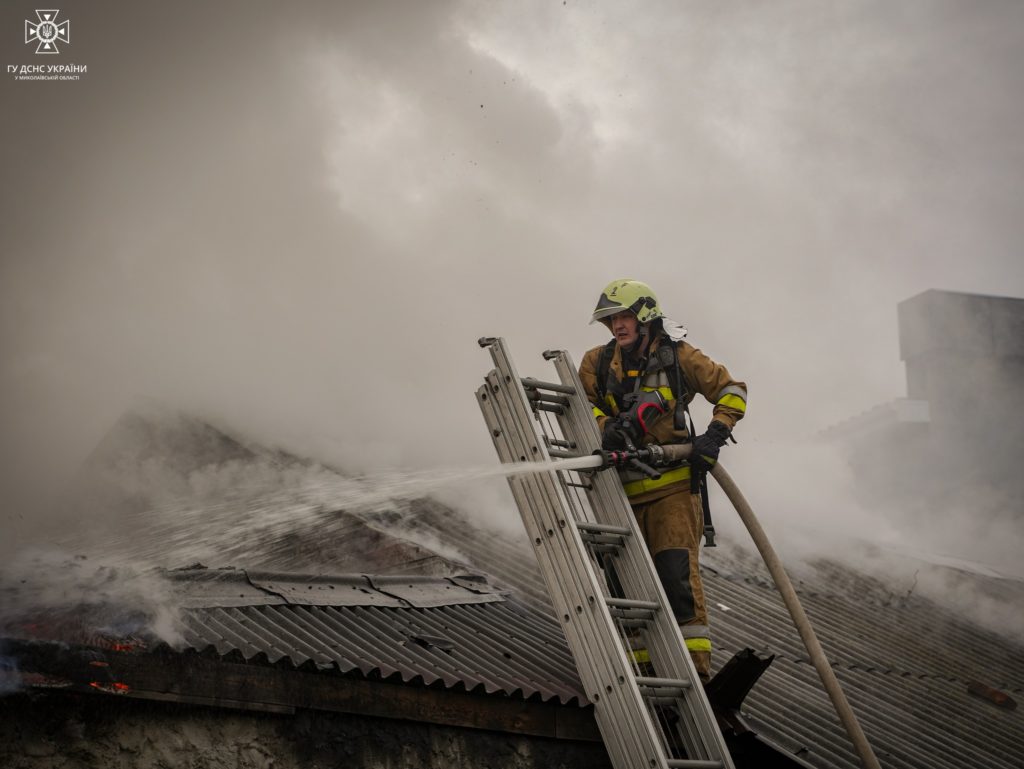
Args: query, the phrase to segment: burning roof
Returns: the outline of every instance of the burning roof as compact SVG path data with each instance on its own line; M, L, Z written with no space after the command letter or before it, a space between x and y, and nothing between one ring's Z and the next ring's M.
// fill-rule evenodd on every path
M204 521L239 535L216 540L214 568L198 566L161 572L158 605L172 610L174 633L154 632L154 610L131 612L155 593L114 590L119 580L111 575L59 610L3 624L9 647L26 659L41 659L38 641L58 639L85 656L70 665L107 671L91 680L109 694L211 697L187 692L181 677L203 670L195 685L228 686L235 677L214 672L219 664L245 670L246 685L219 696L266 704L272 688L276 702L287 700L287 673L537 702L578 711L587 704L526 544L519 538L481 530L457 512L429 500L410 500L346 509L330 504L325 492L352 482L318 467L312 475L298 473L287 488L243 494L215 503L206 498L162 502L139 511L133 537L97 539L105 560L164 563L192 552L188 538ZM799 573L797 589L869 738L885 767L1015 767L1024 753L1024 725L1019 711L1003 706L1024 694L1024 653L1020 643L982 629L920 596L896 593L848 568L822 562ZM727 544L704 554L705 588L712 609L717 663L748 647L775 660L744 703L744 714L756 728L819 767L853 768L857 763L765 571L742 552ZM95 610L99 605L121 610L110 615L122 625ZM44 686L46 679L22 680L23 685Z

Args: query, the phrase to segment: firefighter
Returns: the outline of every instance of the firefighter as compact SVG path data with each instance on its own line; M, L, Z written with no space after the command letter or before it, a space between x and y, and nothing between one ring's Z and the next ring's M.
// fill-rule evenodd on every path
M733 379L727 369L684 340L685 329L664 316L653 291L639 280L623 279L611 282L601 294L590 322L604 322L614 337L608 344L591 349L583 357L579 375L602 433L604 449L623 449L628 441L639 447L650 444L693 443L691 461L665 470L658 481L632 470L620 470L620 478L701 681L710 680L711 640L698 560L700 540L704 530L704 508L700 492L702 480L714 465L736 422L744 416L747 398L746 384ZM713 404L713 416L706 430L694 438L687 406L698 393ZM641 664L649 662L646 650L634 650L634 659Z

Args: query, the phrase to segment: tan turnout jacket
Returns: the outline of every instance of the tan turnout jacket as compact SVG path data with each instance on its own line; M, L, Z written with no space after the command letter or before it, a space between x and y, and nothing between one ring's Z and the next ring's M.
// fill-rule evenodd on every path
M684 403L688 405L697 392L713 404L713 419L723 422L731 429L745 415L747 391L745 383L735 380L724 366L714 361L697 348L684 341L678 341L677 356L685 382ZM660 360L658 353L659 346L668 343L664 335L659 335L651 342L647 371L631 374L641 377L641 391L659 390L668 402L668 409L654 421L641 443L645 445L653 443L664 444L688 442L692 439L684 425L677 427L675 410L678 393L673 392L674 375L669 367L661 367L654 362ZM589 350L584 356L580 368L580 377L601 429L608 418L619 413L619 403L615 393L628 374L623 369L621 349L617 344L610 364L605 399L599 402L597 382L598 368L604 345ZM623 472L623 481L629 497L663 487L663 483L639 483L632 473ZM683 480L681 472L672 487Z

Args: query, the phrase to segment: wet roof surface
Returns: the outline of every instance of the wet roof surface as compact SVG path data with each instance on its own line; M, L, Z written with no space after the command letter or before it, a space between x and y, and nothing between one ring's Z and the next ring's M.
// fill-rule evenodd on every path
M579 704L587 703L557 623L545 611L472 579L351 576L313 579L277 574L193 570L176 573L176 582L196 591L188 600L186 639L193 649L260 662L400 679L404 682ZM885 767L1021 767L1024 754L1024 712L999 707L968 692L970 681L979 681L1021 699L1024 692L1024 654L1019 646L973 627L921 598L888 599L869 582L837 569L831 593L798 588L804 606L872 745ZM750 565L739 566L718 553L707 558L705 585L712 612L717 667L746 646L776 659L745 702L744 712L762 732L818 767L852 768L859 765L774 587ZM251 591L234 599L234 588Z
M403 681L547 700L584 702L573 662L555 620L504 596L484 583L458 578L345 576L333 578L313 578L256 572L189 570L174 573L173 579L183 595L186 642L196 651L214 650L222 656L240 655L246 660L389 678L394 676Z
M1011 694L1018 701L1024 693L1024 647L958 620L953 614L923 599L886 600L873 592L817 591L804 587L797 592L856 715L884 767L997 767L1016 768L1024 766L1024 711L1003 709L968 692L968 684L975 680ZM761 577L710 568L704 570L718 664L746 646L777 657L746 700L744 710L755 721L759 729L794 750L807 749L803 757L818 767L859 767L815 670L774 587ZM848 573L847 584L862 584ZM843 585L842 573L836 573L838 585Z

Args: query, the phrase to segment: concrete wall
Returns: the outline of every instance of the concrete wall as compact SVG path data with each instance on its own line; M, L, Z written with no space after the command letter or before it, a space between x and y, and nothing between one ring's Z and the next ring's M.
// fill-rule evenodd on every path
M1018 573L1021 533L1024 529L1024 419L1020 415L1024 397L1024 299L929 290L898 304L900 353L906 367L906 397L882 405L825 430L823 436L838 445L854 470L857 500L866 508L885 515L910 543L933 552L952 552Z
M929 402L929 461L961 484L1005 488L1012 497L1024 492L1019 464L1024 457L1024 422L1020 410L1024 388L1024 299L1006 298L930 290L903 302L898 306L901 358L906 362L908 397Z
M58 694L30 695L22 693L0 698L0 766L9 769L283 769L443 769L490 767L494 769L574 768L611 769L601 743L557 740L368 717L301 711L293 716L159 703L115 697Z

